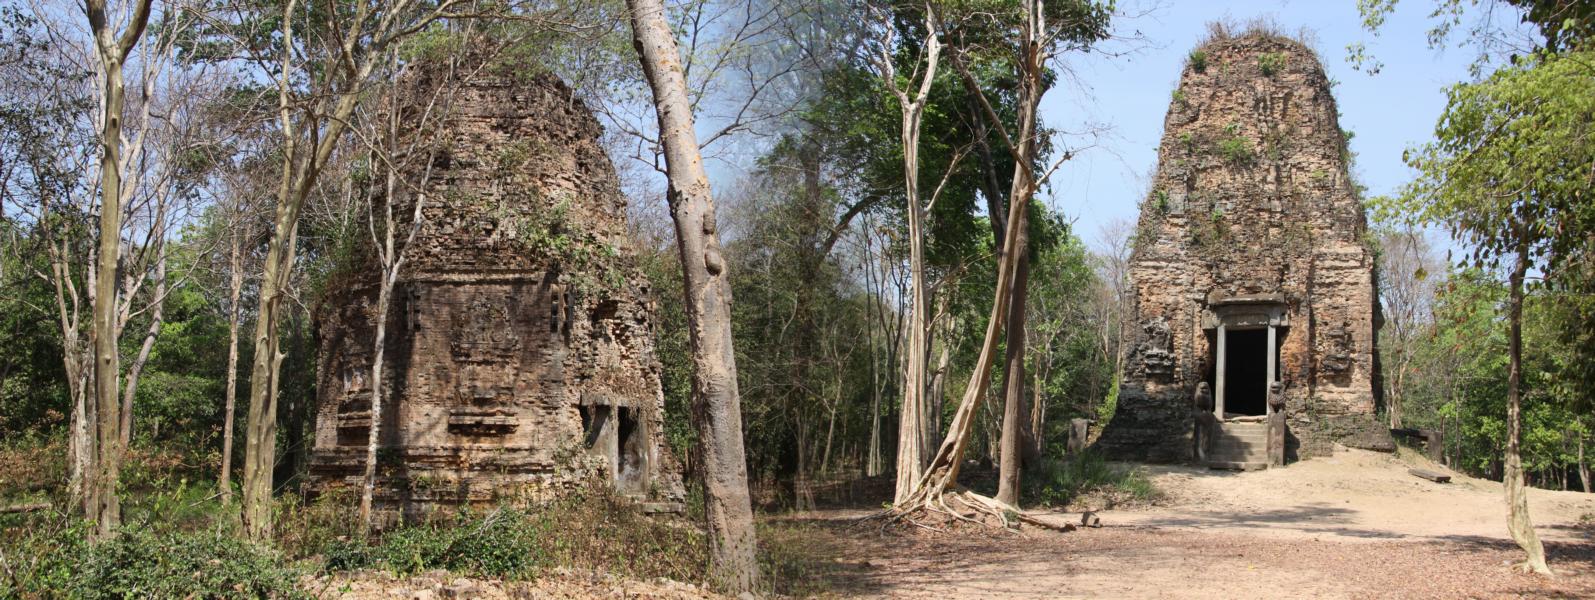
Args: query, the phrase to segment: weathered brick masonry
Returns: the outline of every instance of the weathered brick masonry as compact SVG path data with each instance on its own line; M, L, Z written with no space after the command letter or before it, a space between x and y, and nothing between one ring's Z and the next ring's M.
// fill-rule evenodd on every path
M676 500L682 493L678 467L664 445L660 365L654 353L648 283L635 265L625 226L626 202L610 162L599 144L600 125L569 88L552 76L477 76L462 84L428 177L420 166L413 178L425 178L424 223L396 287L388 325L385 383L390 391L382 418L376 503L414 515L442 505L548 498L593 476L610 478L622 492L649 500ZM309 488L314 493L359 483L370 421L370 374L378 268L357 268L328 292L319 309L318 417ZM410 215L417 194L403 194L394 203L399 214Z
M1254 34L1208 42L1187 62L1166 118L1152 190L1142 206L1131 261L1134 303L1132 343L1115 415L1098 445L1114 456L1155 461L1182 461L1192 458L1193 397L1199 381L1227 391L1226 414L1260 415L1269 373L1284 386L1289 434L1286 453L1293 459L1329 452L1332 442L1379 446L1384 435L1373 421L1379 376L1375 345L1379 319L1373 253L1366 241L1366 215L1348 171L1348 156L1330 83L1313 53L1299 43L1274 36ZM1219 377L1219 333L1227 335L1228 361ZM1277 349L1271 369L1267 358L1270 329Z

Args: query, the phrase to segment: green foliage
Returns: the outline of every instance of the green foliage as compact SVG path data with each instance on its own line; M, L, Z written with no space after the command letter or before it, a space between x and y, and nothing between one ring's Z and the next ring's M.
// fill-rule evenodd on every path
M73 521L52 518L33 523L23 538L0 546L7 558L8 577L0 578L0 597L19 597L93 599L153 598L307 598L311 597L297 587L300 572L271 550L213 531L156 533L144 528L129 527L115 538L95 544L86 542L87 526Z
M1154 208L1159 215L1166 215L1170 210L1170 206L1168 194L1165 190L1161 189L1154 190Z
M1106 293L1083 242L1064 224L1062 215L1048 211L1037 214L1055 222L1053 227L1062 233L1059 242L1033 259L1027 313L1029 353L1027 371L1033 375L1048 416L1046 438L1050 440L1066 440L1069 419L1077 417L1090 418L1095 416L1113 381L1113 363L1100 349L1093 327L1098 325L1097 317L1090 312L1098 294Z
M1033 497L1031 501L1055 507L1078 506L1089 497L1095 509L1110 509L1118 505L1154 502L1160 494L1142 467L1110 463L1097 452L1087 451L1070 457L1044 459L1040 465L1026 476L1027 490Z
M1286 67L1287 59L1283 53L1275 52L1261 53L1257 58L1257 63L1262 74L1267 77L1273 77L1282 72Z
M1205 51L1201 49L1193 49L1188 56L1188 60L1191 67L1196 73L1205 73L1207 68L1207 55Z
M324 567L330 570L381 568L399 575L410 575L443 568L453 573L515 579L533 578L543 570L557 566L577 566L637 577L666 577L683 581L702 581L707 565L706 542L696 529L675 526L642 514L635 504L612 491L605 482L594 482L578 492L534 509L499 508L483 513L463 511L449 518L405 527L385 533L379 542L369 544L359 538L331 539L323 549Z
M1103 402L1099 406L1094 420L1098 423L1098 430L1104 430L1115 414L1117 409L1117 402L1119 397L1121 386L1121 375L1116 373L1113 378L1111 386L1107 395Z
M1595 97L1587 92L1595 83L1595 73L1585 67L1595 54L1538 57L1498 71L1482 82L1458 84L1448 90L1448 106L1436 130L1436 140L1405 154L1406 162L1421 174L1386 210L1411 215L1412 219L1443 225L1473 250L1477 264L1497 264L1500 257L1514 252L1519 244L1529 244L1531 260L1555 273L1563 260L1584 255L1589 232L1595 231L1595 204L1588 199L1588 165L1595 162L1595 139L1588 125L1588 115L1595 114Z
M129 530L112 540L94 545L74 579L73 596L84 599L146 597L263 598L306 598L310 596L296 589L297 570L283 565L279 556L269 550L234 537L210 532L153 534L140 530Z
M1171 96L1172 102L1183 107L1186 103L1186 96L1183 89L1177 88L1172 91Z
M1218 141L1217 152L1225 161L1235 165L1250 165L1255 159L1253 146L1250 140L1242 136L1236 135Z

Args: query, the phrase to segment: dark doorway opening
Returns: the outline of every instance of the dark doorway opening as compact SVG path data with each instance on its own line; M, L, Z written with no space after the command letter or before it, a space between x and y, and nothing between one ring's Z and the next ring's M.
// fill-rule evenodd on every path
M1226 413L1241 415L1263 415L1267 413L1267 386L1268 342L1266 329L1227 330L1226 347L1224 409Z
M646 466L645 441L637 409L621 407L619 411L618 434L618 455L616 463L616 486L622 493L641 493L645 491L646 481Z

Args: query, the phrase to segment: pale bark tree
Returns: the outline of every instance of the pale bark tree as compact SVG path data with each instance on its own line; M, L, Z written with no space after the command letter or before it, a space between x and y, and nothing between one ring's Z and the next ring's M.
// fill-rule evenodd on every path
M900 140L902 147L911 286L904 368L899 415L899 432L894 503L904 502L923 473L930 452L929 409L926 397L928 349L927 338L929 325L927 280L924 261L924 221L927 210L920 196L918 155L921 122L940 59L940 43L927 5L926 33L922 54L916 58L913 71L905 74L908 91L899 85L896 64L898 47L896 31L888 16L877 12L875 26L882 34L873 61L880 78L898 102L901 113Z
M358 131L383 174L380 198L367 200L367 228L380 268L376 303L373 308L374 336L372 350L369 427L359 512L364 533L370 534L373 524L373 497L375 489L377 460L385 402L384 369L388 319L393 302L393 292L407 260L407 252L425 224L424 211L438 147L439 122L448 115L458 82L471 78L456 78L457 65L451 56L444 65L424 65L439 71L439 78L430 89L422 90L425 96L407 94L407 86L394 85L385 91L386 105L379 118L380 130L369 133ZM397 49L390 49L387 80L396 84L407 81L414 62L401 65ZM410 198L410 214L407 222L399 219L394 210L405 196ZM477 70L490 63L484 57ZM419 105L419 112L405 113ZM463 40L468 33L459 33Z
M693 415L699 431L700 473L703 480L711 556L711 577L719 587L735 592L751 592L757 583L756 540L747 482L735 356L731 328L729 276L716 231L714 205L698 144L687 84L682 71L681 56L660 0L629 0L634 44L652 93L669 186L667 197L675 226L683 278L693 370Z
M152 0L140 0L130 5L125 25L114 22L104 0L86 0L84 8L99 66L99 90L101 106L99 141L101 148L99 171L100 207L98 245L94 269L94 293L90 334L93 358L94 450L88 481L89 517L95 524L96 537L114 537L120 524L121 510L118 493L121 463L125 447L122 433L118 310L119 286L124 188L123 125L125 97L123 66L143 35L151 12Z
M271 534L272 473L276 462L277 399L283 358L279 334L293 269L299 215L343 136L358 105L367 93L373 71L383 61L388 49L436 20L450 16L460 2L449 0L426 6L417 0L363 1L348 9L349 16L311 30L327 36L299 38L295 26L302 17L297 0L289 0L281 6L279 35L272 48L249 48L262 64L276 63L275 83L278 91L277 124L280 130L282 165L275 198L274 216L261 275L246 431L242 514L246 536L259 540ZM310 68L300 60L322 61L320 68Z
M1436 263L1421 232L1409 229L1380 231L1379 293L1385 324L1380 330L1379 345L1384 355L1385 402L1391 429L1403 427L1407 382L1419 337L1426 329L1425 317L1430 313L1433 296L1433 285L1426 275L1435 268Z
M244 281L244 245L246 237L245 226L246 220L238 209L242 205L243 197L235 192L232 198L233 206L228 215L227 247L228 299L226 306L228 322L228 342L223 421L223 445L217 483L218 492L224 504L230 504L233 499L233 489L230 481L234 440L234 428L236 408L239 334L242 311L240 305Z
M1072 153L1066 152L1045 172L1037 176L1031 167L1038 149L1036 111L1045 88L1043 81L1045 66L1060 42L1057 31L1048 30L1041 0L1026 0L1017 42L1018 88L1016 98L1018 131L1009 132L978 85L968 67L955 51L952 62L968 89L974 91L989 126L996 130L1015 161L1013 180L1010 187L1005 238L1014 241L1021 235L1028 219L1029 200L1038 188ZM982 346L963 397L949 426L949 431L932 461L906 501L893 508L896 515L908 517L917 511L928 510L957 515L964 511L947 504L946 493L955 485L962 460L974 429L974 422L990 380L998 340L1007 324L1013 297L1019 290L1019 258L1023 253L1014 251L1019 244L1006 244L1000 253L994 298ZM1007 524L1010 514L1019 514L1011 504L970 493L957 495L965 510L989 515ZM1039 523L1020 514L1020 518Z

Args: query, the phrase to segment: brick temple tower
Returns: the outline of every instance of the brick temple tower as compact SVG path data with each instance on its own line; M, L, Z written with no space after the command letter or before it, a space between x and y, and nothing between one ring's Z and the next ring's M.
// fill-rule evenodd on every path
M1282 455L1298 458L1329 452L1333 442L1377 444L1383 432L1374 422L1379 373L1375 344L1380 321L1373 254L1368 243L1365 212L1348 170L1349 157L1330 83L1312 51L1296 41L1257 32L1212 40L1191 53L1167 113L1152 190L1142 205L1130 265L1134 302L1127 362L1115 415L1098 442L1110 455L1152 461L1186 461L1197 453L1192 437L1206 413L1214 415L1216 444L1207 459L1250 467L1264 461L1262 424L1278 411L1284 414ZM1269 402L1271 384L1278 382L1283 399Z

